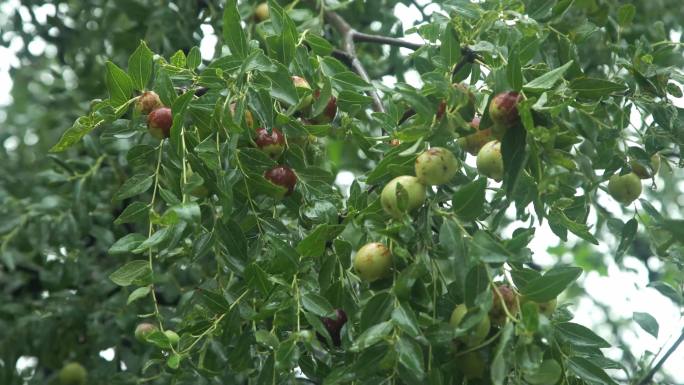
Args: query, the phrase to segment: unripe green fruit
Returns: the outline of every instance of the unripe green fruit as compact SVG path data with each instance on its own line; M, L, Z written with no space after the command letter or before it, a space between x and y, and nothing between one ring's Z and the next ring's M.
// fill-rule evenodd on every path
M145 341L147 336L158 329L157 326L150 323L141 323L136 326L135 333L135 338L140 341L143 342Z
M137 98L135 105L137 111L143 114L148 114L152 111L163 106L163 105L158 94L153 91L146 91Z
M392 256L390 251L384 244L375 242L377 243L369 243L360 248L357 252L354 258L354 268L358 276L363 280L367 282L372 282L383 277L387 276L390 272L392 264Z
M504 167L501 149L501 142L497 141L490 141L483 146L478 153L476 163L479 173L492 179L499 182L503 179Z
M432 147L418 156L415 162L415 172L418 179L422 184L431 185L438 185L447 183L457 174L459 167L459 162L450 150L440 147Z
M179 344L178 343L180 339L179 335L174 331L172 330L165 330L164 333L172 346L173 345Z
M270 16L270 11L267 3L263 2L258 5L255 10L254 14L257 21L257 22L261 22L268 19Z
M314 333L312 331L308 330L302 330L297 333L298 340L301 341L308 342L312 342L314 337Z
M477 130L476 132L458 139L458 144L467 152L472 155L477 155L481 148L487 143L493 139L493 135L490 128L479 130L480 118L476 117L471 121L470 125Z
M539 309L539 313L543 314L549 318L553 315L557 306L557 299L553 299L548 301L542 302L537 302L522 296L520 299L522 305L529 302L533 302L537 304Z
M381 203L384 210L393 217L400 218L404 211L400 210L397 195L397 185L401 184L407 195L406 212L409 212L423 205L423 203L426 197L426 190L424 185L419 182L418 178L411 176L399 176L390 181L383 189L381 195Z
M630 160L630 166L635 174L641 179L650 179L658 173L661 163L660 155L656 153L650 157L650 164L651 168L650 170L634 160Z
M494 124L493 132L496 137L500 139L507 129L519 123L520 119L517 108L518 104L522 99L522 95L516 92L503 92L496 95L491 101L489 107L489 112L490 118Z
M634 201L641 195L642 189L641 179L634 173L629 173L624 175L614 175L609 179L608 188L608 192L614 199L623 204L627 205Z
M301 111L309 108L313 101L312 90L307 80L301 77L297 76L291 76L292 80L298 95L300 99L300 102L297 108L297 111Z
M58 375L59 383L62 385L84 385L86 382L87 371L83 366L78 363L69 363L63 367L60 371Z
M475 352L470 352L456 358L457 362L456 365L466 378L471 379L481 378L484 376L485 368L485 361L480 352L474 351Z
M472 331L468 335L458 338L468 346L474 346L478 345L485 340L489 333L491 325L489 317L485 316ZM452 313L450 319L450 326L458 327L467 313L467 307L463 304L458 304Z

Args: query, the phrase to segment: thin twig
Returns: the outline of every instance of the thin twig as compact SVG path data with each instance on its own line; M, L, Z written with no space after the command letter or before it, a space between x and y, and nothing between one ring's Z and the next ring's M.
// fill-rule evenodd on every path
M670 356L672 354L676 351L678 347L684 340L684 329L679 337L675 342L661 358L654 367L650 369L648 373L636 384L639 385L646 385L651 383L653 377L660 369Z

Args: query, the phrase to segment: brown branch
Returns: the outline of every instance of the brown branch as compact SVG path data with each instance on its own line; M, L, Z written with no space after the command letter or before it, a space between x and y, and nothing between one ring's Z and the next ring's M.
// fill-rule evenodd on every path
M422 48L424 44L411 42L406 40L391 37L376 35L372 35L355 31L352 35L353 40L359 42L366 42L384 44L415 50Z
M371 80L362 64L356 55L356 52L354 44L354 36L356 32L345 20L336 13L328 10L325 14L326 19L330 25L338 31L342 38L343 44L343 50L348 56L352 69L365 81L370 84ZM384 108L377 91L373 90L368 92L373 100L373 109L377 112L385 112Z
M682 342L684 342L684 329L677 340L660 359L652 369L639 381L637 385L647 385L651 383L653 377L660 369L670 356L670 355L674 353Z

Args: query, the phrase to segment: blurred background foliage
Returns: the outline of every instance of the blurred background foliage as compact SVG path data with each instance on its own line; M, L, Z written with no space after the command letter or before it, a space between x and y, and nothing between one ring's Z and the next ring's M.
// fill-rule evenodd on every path
M127 383L130 379L119 362L123 362L129 373L137 373L149 353L147 347L132 342L131 333L137 321L134 311L126 308L126 294L106 278L121 262L106 253L113 242L131 230L113 223L125 204L111 201L113 193L129 172L123 155L104 157L99 143L88 136L67 154L48 155L48 151L77 117L87 113L91 99L105 98L104 64L107 59L125 68L128 57L143 39L155 53L168 57L179 49L188 52L191 47L214 42L217 57L222 43L211 36L221 36L222 1L211 0L163 1L150 0L26 1L12 0L0 5L0 44L11 48L17 58L9 63L12 82L9 103L0 110L0 237L0 384L22 384L15 365L20 357L37 357L38 366L27 365L22 375L35 384L42 383L68 360L79 360L98 378ZM606 74L605 66L620 60L630 62L642 91L651 95L652 104L658 104L663 85L676 97L676 87L660 84L664 68L684 68L682 49L664 49L659 57L645 51L646 39L652 43L683 35L684 3L680 0L576 0L558 28L560 33L574 36L582 69L586 74ZM429 21L424 2L408 0L351 1L340 12L358 31L401 37L404 27L392 11L399 4L416 7L417 20ZM659 230L648 236L641 231L627 254L642 262L650 280L661 282L660 290L681 304L684 249L676 246L665 259L656 257L658 245L650 242ZM614 247L596 248L584 242L564 243L549 239L549 255L606 276L619 238L623 224L599 216L597 226L600 237ZM358 46L358 54L373 79L405 81L407 72L418 62L408 61L398 48L367 44ZM648 201L662 213L680 220L683 206L680 164L673 160L659 173L657 192L647 191ZM159 302L171 309L183 301L179 283L163 286ZM624 346L622 328L632 322L605 311L615 345ZM507 9L535 9L542 15L554 1L508 1ZM630 24L621 27L614 17L625 3L634 4L636 11ZM301 28L312 28L321 20L304 11L290 15ZM541 50L551 64L566 53L558 52L552 36ZM351 170L362 161L355 153L345 152L338 163ZM646 361L630 354L629 346L625 346L623 363L635 370ZM190 269L168 281L198 281L202 271ZM673 119L681 135L684 130L684 110L662 112ZM247 21L256 2L240 2L240 11ZM107 361L100 356L100 352L116 346L116 357ZM330 154L343 154L342 141L331 143ZM581 287L575 287L565 300L585 295ZM461 1L444 1L444 9L454 9ZM326 28L326 36L335 44L337 35ZM578 115L578 119L594 124L589 117ZM501 31L492 31L492 41L496 41ZM684 83L684 74L679 72L679 87ZM175 314L164 306L161 311Z

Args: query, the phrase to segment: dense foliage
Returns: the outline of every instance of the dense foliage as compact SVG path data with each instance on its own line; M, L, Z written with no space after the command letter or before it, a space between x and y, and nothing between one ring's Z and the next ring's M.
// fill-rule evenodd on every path
M626 256L637 257L650 271L650 285L679 306L683 303L684 236L677 176L681 176L684 112L671 101L682 96L684 59L682 43L669 40L682 30L684 4L677 0L619 2L610 0L441 1L437 13L413 1L269 1L267 9L252 1L102 1L26 2L0 29L3 40L24 42L13 76L12 104L5 109L2 137L0 283L0 384L131 384L339 384L647 384L655 374L661 384L675 382L655 373L668 354L634 356L620 339L625 320L610 319L615 335L602 336L572 320L574 300L590 296L577 280L585 269L605 273L608 261L621 265ZM407 32L420 35L422 43L404 41L394 11L396 4L417 6L423 19ZM528 244L550 228L549 252L558 263L540 267ZM218 36L214 58L202 58L198 44L212 28ZM658 321L641 312L634 320L649 333L658 335ZM624 349L620 362L603 356L609 340ZM36 357L37 362L18 373L15 363L22 356ZM28 43L40 38L49 48L36 56ZM41 21L35 10L48 4L48 17ZM111 347L113 360L99 356Z

